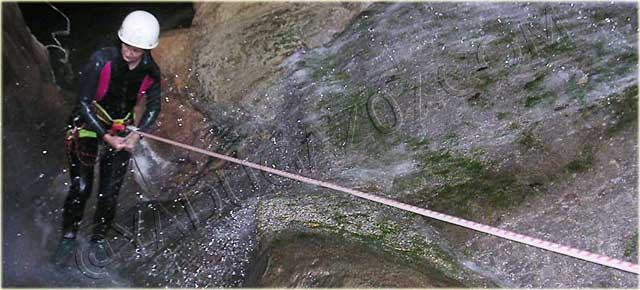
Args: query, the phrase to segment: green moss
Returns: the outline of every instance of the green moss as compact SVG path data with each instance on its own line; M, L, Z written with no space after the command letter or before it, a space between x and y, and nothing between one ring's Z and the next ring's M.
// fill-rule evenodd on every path
M557 55L567 53L575 53L576 51L576 47L574 43L570 38L566 37L562 37L561 39L554 41L543 49L543 52L550 54Z
M407 137L405 142L408 146L410 150L411 149L415 151L417 150L421 150L428 149L430 143L428 139L426 138L422 138L420 139L412 136L408 136L410 137Z
M637 253L638 243L638 236L637 232L633 235L632 235L630 239L626 242L623 255L626 257L630 257L631 256L635 253Z
M538 90L540 87L544 79L545 75L546 74L543 73L539 74L531 81L525 84L524 87L525 90L530 91Z
M496 114L496 118L499 120L503 120L507 118L510 114L510 112L497 112Z
M491 214L492 210L506 209L520 203L526 195L524 189L517 184L516 178L512 175L497 174L490 169L490 165L475 158L484 153L480 150L475 150L472 157L466 157L454 154L447 149L433 151L421 154L418 167L420 172L394 180L394 191L412 191L419 189L416 193L409 194L404 200L408 203L426 207L436 210L467 217L475 213L471 211L472 203L486 210L482 213L476 214Z
M473 158L476 158L482 155L486 155L487 151L481 148L477 148L475 147L471 149L471 154Z
M622 75L631 73L635 70L637 70L638 57L636 51L628 51L617 54L615 57L610 57L605 63L595 67L593 67L591 73L593 77L602 80L608 80L614 78L618 78Z
M615 116L615 123L606 129L606 133L609 137L632 124L636 124L638 115L637 106L638 108L638 89L637 85L633 85L626 88L622 93L614 95L610 100L611 113Z
M366 149L372 157L389 149L403 141L398 132L394 131L397 124L391 124L393 116L400 116L396 111L374 124L373 117L368 110L368 100L375 97L378 93L375 89L368 86L361 86L355 85L342 93L325 97L323 101L319 102L322 110L327 112L324 117L327 125L323 128L327 134L331 143L336 147L343 149L345 153L351 150L355 150ZM382 103L378 101L378 105Z
M522 132L520 136L516 139L516 143L520 145L522 150L526 151L532 149L545 149L546 147L543 141L536 136L533 132L535 126L532 127Z
M403 226L391 220L386 219L374 223L364 231L364 224L369 222L367 215L358 213L352 214L345 214L337 213L332 216L333 222L328 223L315 220L304 222L305 227L324 230L345 237L349 237L371 245L377 245L382 246L390 250L402 250L403 252L412 254L416 257L438 257L442 259L452 260L449 256L436 245L415 236L411 237L409 245L400 246L397 237L408 230ZM353 225L353 227L348 227L345 225Z
M492 86L498 81L499 77L492 74L493 70L483 70L479 72L476 72L473 78L473 86L476 90L476 92L466 99L470 106L477 106L482 108L486 108L490 104L484 96L491 95L492 91Z
M501 69L497 71L496 76L497 79L500 80L507 78L512 72L512 70L507 68L501 68Z
M526 97L524 104L525 108L530 108L535 106L541 103L551 103L553 99L554 101L556 96L553 92L549 91L544 91L540 93L532 95Z
M470 208L471 203L479 204L484 210L483 214L489 213L496 209L505 209L514 206L524 200L525 195L515 185L516 181L513 176L498 176L480 175L475 179L463 184L449 184L438 191L438 199L430 203L431 207L437 210L467 216L471 215Z
M628 73L635 69L637 70L638 60L637 51L628 51L619 54L609 62L609 65L614 68L613 71L616 76Z
M342 226L347 223L346 215L342 214L338 212L336 212L332 217L338 226Z
M572 160L566 167L567 171L571 173L582 172L586 171L586 169L590 167L591 164L587 161L583 160Z
M572 161L567 164L564 168L570 173L578 173L586 171L593 166L594 161L594 157L593 148L588 146L584 149L583 153L579 158Z
M348 60L339 53L335 54L319 55L310 55L305 62L305 66L309 67L311 71L311 78L318 82L327 81L341 81L348 82L350 77L342 68L344 60Z
M310 221L303 223L308 230L318 230L327 232L338 235L345 238L361 242L372 247L377 248L400 257L411 263L419 262L427 262L449 277L455 278L459 279L465 270L460 267L457 261L454 257L445 251L436 243L421 236L412 233L406 227L391 220L383 220L378 222L374 222L368 231L363 231L361 226L355 232L353 227L344 227L345 224L359 225L367 222L366 215L358 214L339 214L332 217L338 217L335 224L318 221ZM402 234L410 238L401 241L397 237Z
M594 44L594 48L596 53L596 56L599 58L605 56L608 52L607 45L605 41L599 41Z
M454 132L447 132L443 137L443 143L451 146L458 145L458 139L459 139L458 135Z
M527 97L525 98L524 105L526 108L530 108L544 102L549 102L555 99L555 94L542 86L546 73L542 72L537 75L533 80L525 84L524 88L527 92Z
M604 20L608 18L611 19L615 19L617 15L613 11L609 11L600 7L596 7L591 13L591 17L597 22L601 22L606 21Z
M442 150L430 152L422 156L419 166L423 171L425 173L434 176L439 177L447 182L456 184L460 183L464 183L480 174L483 169L483 165L480 161L451 155L449 151L443 148Z
M514 121L509 124L508 129L513 130L519 129L520 127L520 123L518 121Z
M380 238L384 240L388 239L389 238L396 237L400 232L399 226L395 223L388 220L384 220L374 225L380 232Z
M637 51L630 51L632 50L625 52L621 53L616 56L616 61L623 63L626 63L637 64L638 60Z

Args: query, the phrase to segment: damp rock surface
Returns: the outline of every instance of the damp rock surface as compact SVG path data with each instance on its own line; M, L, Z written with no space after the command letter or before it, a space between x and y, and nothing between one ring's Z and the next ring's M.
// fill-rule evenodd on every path
M398 210L385 210L384 206L344 196L333 196L324 191L309 191L305 194L279 195L262 199L257 212L257 235L259 242L258 257L250 278L251 283L257 286L300 287L403 287L484 287L501 285L499 281L479 274L466 265L466 261L441 241L439 232L426 223L424 218L414 216ZM364 273L379 273L374 277L363 277ZM306 261L301 265L289 262L293 260Z
M539 238L637 263L637 17L633 3L457 3L197 3L192 26L165 33L155 56L163 69L163 113L153 132L172 139L278 169L326 181ZM635 275L488 236L336 192L145 140L137 153L139 168L134 168L122 191L116 229L110 237L119 254L99 283L68 279L72 285L133 285L143 287L219 287L244 286L289 287L638 287ZM46 226L25 226L29 229L46 229L56 220L55 203L64 197L64 172L33 174L41 189L54 193L38 200L38 221ZM57 236L51 229L25 245L34 245ZM48 148L36 148L37 156L64 156ZM23 190L3 194L3 201L20 196L28 200L34 195L19 195ZM365 273L383 273L372 278Z
M257 261L257 265L264 264L264 269L258 273L257 281L251 286L258 287L399 287L463 287L461 283L445 276L435 269L418 264L409 264L405 261L389 255L378 249L371 249L364 247L360 244L347 241L335 237L301 233L297 233L293 237L289 237L285 234L281 235L278 240L271 242L269 248L263 251Z
M244 96L254 96L254 101L242 102L232 99L199 105L212 116L219 115L239 138L239 156L265 165L321 179L417 205L553 241L631 261L635 259L629 255L637 238L637 199L634 185L635 165L620 161L634 154L637 109L636 46L637 17L628 12L635 6L624 4L463 3L377 3L366 7L332 40L316 48L300 48L280 63L281 75L275 79L266 79ZM469 259L477 272L509 287L569 287L602 285L632 287L637 284L634 275L504 241L433 221L428 222L439 231L440 242L449 243L456 253ZM297 192L309 192L308 187L266 174L262 183L292 198L298 198ZM314 218L304 215L318 208L326 210L327 203L317 202L295 212L300 223L315 224ZM347 213L352 203L347 201L337 212ZM199 87L206 94L217 94L207 85ZM367 230L355 228L354 232L362 234ZM573 275L585 271L599 274ZM600 199L595 191L606 192ZM571 219L585 222L568 224ZM226 72L213 67L211 72ZM557 266L564 270L549 272ZM325 195L338 194L322 190ZM607 169L619 166L620 171Z

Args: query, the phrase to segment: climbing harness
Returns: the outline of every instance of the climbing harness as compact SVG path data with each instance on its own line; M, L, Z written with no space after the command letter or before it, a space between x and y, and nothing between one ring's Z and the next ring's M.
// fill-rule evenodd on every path
M66 147L67 159L71 162L72 158L72 154L75 152L77 158L82 165L87 166L93 166L97 161L97 154L86 153L81 151L79 145L79 138L97 138L93 135L95 132L90 131L80 128L73 128L67 131L66 142Z
M449 215L403 203L384 197L374 195L355 190L330 183L313 179L257 164L244 160L238 159L160 137L150 134L142 132L132 126L128 126L130 130L144 137L165 143L191 151L196 152L266 172L302 182L308 184L315 185L335 190L353 195L368 200L383 204L421 215L467 228L517 242L565 255L628 272L639 274L639 265L628 262L547 241L520 234Z
M75 151L77 158L83 166L93 166L97 161L97 155L80 151L79 140L81 138L97 138L98 136L96 132L85 128L85 124L78 125L79 117L76 117L68 127L66 138L66 148L68 161L71 161L72 153ZM99 120L110 127L107 131L109 135L119 135L127 132L127 126L133 123L132 113L128 113L124 118L114 119L108 114L104 108L94 101L93 104L96 110L96 115Z
M70 163L72 159L72 154L75 152L77 158L82 165L87 166L93 166L97 161L97 154L93 154L84 152L80 150L79 141L80 138L97 138L97 134L93 131L88 130L84 128L84 124L78 126L79 117L77 117L72 120L72 125L68 125L68 129L66 133L66 147L67 159Z
M101 121L106 124L111 124L109 129L106 131L111 135L117 135L118 133L126 131L126 126L131 124L132 120L131 118L132 114L128 113L124 118L118 119L113 119L107 112L104 108L94 101L93 103L96 109L96 117Z

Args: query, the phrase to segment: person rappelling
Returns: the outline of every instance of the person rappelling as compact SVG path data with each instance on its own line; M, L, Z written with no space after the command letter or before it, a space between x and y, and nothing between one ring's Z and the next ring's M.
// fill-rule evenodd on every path
M70 118L66 135L67 153L71 181L69 191L63 206L62 237L54 258L57 263L61 263L64 255L72 252L86 203L92 191L94 175L94 165L99 162L99 183L97 205L94 218L90 246L94 248L97 259L106 258L105 239L115 216L119 191L126 173L130 157L141 136L127 130L126 126L135 125L142 132L149 131L160 113L161 103L160 69L149 52L158 45L160 28L157 19L151 14L145 11L133 11L125 17L118 32L119 43L114 47L102 48L93 53L89 61L80 72L78 102ZM100 152L98 147L105 147Z

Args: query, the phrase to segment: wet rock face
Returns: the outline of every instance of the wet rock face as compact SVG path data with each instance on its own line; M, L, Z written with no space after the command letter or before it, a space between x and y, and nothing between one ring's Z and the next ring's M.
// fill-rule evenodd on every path
M257 5L224 13L221 5L202 15L217 15L238 32L245 47L227 53L228 48L239 41L222 37L227 30L214 30L193 50L199 88L213 103L197 105L213 120L238 135L240 157L289 171L296 172L452 214L554 241L567 237L571 245L635 262L635 258L625 254L637 236L637 203L635 179L621 172L637 172L634 165L620 162L635 154L637 119L636 39L637 19L630 4L610 4L399 3L372 5L363 10L331 41L317 48L300 46L291 55L278 53L276 42L271 42L271 53L259 49L283 31L268 24L281 22L281 28L302 21L297 15L303 8L289 14L263 13L248 20L241 15L246 11L261 11ZM463 255L477 264L474 268L512 287L565 287L605 285L632 287L637 283L634 276L545 252L527 258L535 250L505 242L480 242L495 240L453 227L434 223L456 251L452 257ZM308 188L285 180L264 177L271 184L259 194L309 192ZM331 208L331 200L320 200L311 205L322 209ZM571 274L588 268L599 273L577 277ZM550 274L547 261L566 270ZM607 182L596 188L589 185L593 179ZM232 184L242 184L245 176L229 179ZM261 36L242 28L264 29ZM617 215L599 210L616 207ZM357 231L347 236L357 240ZM584 221L567 225L566 220ZM500 259L493 259L499 253L506 255ZM613 166L624 171L608 171ZM272 69L277 62L278 74Z
M47 235L51 232L33 225L47 224L50 218L46 213L37 211L49 202L55 203L60 202L60 197L47 192L58 172L58 166L65 161L64 140L62 132L64 128L64 119L70 108L65 107L64 98L53 82L51 67L48 61L48 50L34 37L26 26L16 3L2 3L3 63L2 68L2 151L3 251L2 269L4 274L3 285L45 285L51 274L44 271L41 265L42 253L33 249L47 248Z
M255 212L257 205L256 198L247 201L239 208L222 217L210 219L197 227L195 231L188 232L179 239L172 239L171 243L164 245L157 250L152 247L147 248L157 254L143 257L131 258L120 262L116 268L122 276L130 277L133 287L182 287L193 288L216 287L243 287L251 267L256 248L255 233Z
M313 48L327 42L337 33L343 30L348 23L365 5L361 4L333 4L319 3L307 4L297 3L293 4L269 3L240 3L224 4L206 3L198 6L194 24L199 32L195 46L193 74L203 90L201 98L220 102L243 103L242 107L263 101L263 96L254 93L268 89L269 82L282 77L280 65L284 59L300 49ZM266 119L272 118L270 112L261 112ZM255 105L251 111L256 113L260 105Z
M3 31L3 81L3 128L13 134L20 134L28 139L19 139L15 142L7 142L5 149L18 150L21 145L46 141L53 141L51 132L64 129L62 121L69 109L64 107L64 98L54 83L52 70L48 60L48 50L30 33L16 4L3 4ZM18 140L25 140L24 144L12 147L22 142ZM57 152L54 148L48 146L50 151ZM58 145L62 142L54 142Z
M304 194L276 195L262 200L257 212L256 234L260 246L249 284L266 285L285 287L299 286L312 287L391 287L393 282L405 287L450 286L468 286L497 287L496 283L462 265L461 261L441 238L440 233L422 219L416 218L396 210L386 210L385 206L345 196L328 196L321 191L307 190ZM362 277L359 273L377 272L376 278ZM301 261L292 264L289 260ZM301 245L309 244L304 250Z
M34 193L27 193L30 185L50 181L52 165L64 160L64 144L61 132L64 128L64 119L71 108L65 108L64 97L53 82L53 77L47 50L30 32L25 24L20 11L15 3L3 4L3 75L3 94L2 98L3 106L3 177L6 181L3 186L4 191L3 198L12 202L9 208L14 209L15 202L33 203ZM20 170L16 170L15 166L21 166Z
M256 264L257 270L255 281L249 283L248 287L355 287L391 287L395 288L414 287L464 287L460 282L447 277L434 268L418 264L407 265L407 261L390 255L382 250L365 247L361 244L339 238L298 232L290 235L281 234L276 241L271 241L269 248L262 250Z

